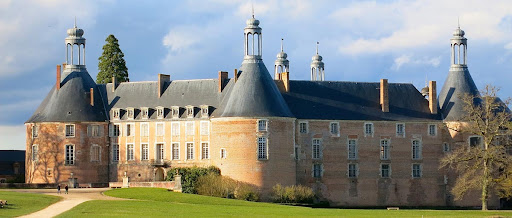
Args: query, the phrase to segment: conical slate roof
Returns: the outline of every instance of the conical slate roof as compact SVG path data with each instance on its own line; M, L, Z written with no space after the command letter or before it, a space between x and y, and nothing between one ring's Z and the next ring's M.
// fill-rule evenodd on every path
M439 95L439 103L442 115L444 120L449 121L458 121L462 119L465 115L464 106L464 102L460 98L463 94L478 95L478 90L466 66L451 66L448 76Z
M293 116L288 107L262 60L254 58L244 60L239 70L240 75L237 81L233 86L226 104L224 106L224 110L220 117L293 117Z
M82 122L86 121L93 122L101 122L107 120L107 117L105 113L105 108L102 101L102 97L95 83L85 69L77 71L63 72L63 75L68 75L62 80L60 90L56 90L54 86L49 93L32 116L26 121L27 123L44 122ZM90 106L90 88L94 88L94 106Z

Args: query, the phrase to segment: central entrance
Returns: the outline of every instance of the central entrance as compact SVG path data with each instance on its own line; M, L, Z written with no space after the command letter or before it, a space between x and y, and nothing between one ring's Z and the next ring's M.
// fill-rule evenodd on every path
M156 169L155 172L155 181L163 181L165 180L165 176L163 168L160 167Z

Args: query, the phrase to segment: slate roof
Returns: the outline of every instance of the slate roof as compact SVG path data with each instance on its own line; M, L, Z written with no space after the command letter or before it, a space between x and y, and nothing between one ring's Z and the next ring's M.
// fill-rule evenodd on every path
M472 95L478 95L479 93L477 88L469 72L467 67L451 67L449 73L447 77L439 95L439 101L440 111L445 121L458 121L464 117L465 113L463 108L464 104L462 100L458 97L465 93Z
M106 120L105 111L103 104L102 98L97 88L95 83L86 71L75 72L63 72L63 75L68 75L62 80L60 90L56 90L55 85L51 90L47 96L42 102L33 115L26 121L27 123L46 122L70 122L93 121L101 122ZM94 88L94 106L90 106L90 88Z

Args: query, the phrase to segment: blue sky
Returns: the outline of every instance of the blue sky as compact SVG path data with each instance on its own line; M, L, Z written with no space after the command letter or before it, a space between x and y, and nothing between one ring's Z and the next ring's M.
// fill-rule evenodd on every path
M252 4L263 31L263 59L271 72L275 58L280 49L280 39L284 37L284 48L290 62L290 77L294 80L309 80L309 65L314 54L316 41L320 42L320 51L325 63L326 80L357 81L377 82L380 78L387 78L392 82L412 83L420 90L425 84L425 80L436 80L440 91L449 69L450 47L449 41L457 24L457 17L468 39L468 67L479 89L489 83L501 88L500 96L504 98L512 96L511 76L512 64L512 1L504 0L486 1L464 0L356 1L318 0L245 1L233 0L149 1L122 1L108 0L86 1L54 0L1 0L0 5L0 149L25 149L25 134L24 123L31 115L55 83L55 66L65 61L65 44L66 30L72 27L75 15L78 27L85 30L87 68L92 77L96 78L98 61L105 38L113 33L118 39L125 56L131 81L157 80L157 73L171 74L171 79L192 79L215 78L218 71L228 71L231 77L235 68L239 67L243 58L243 30L246 21L251 15Z

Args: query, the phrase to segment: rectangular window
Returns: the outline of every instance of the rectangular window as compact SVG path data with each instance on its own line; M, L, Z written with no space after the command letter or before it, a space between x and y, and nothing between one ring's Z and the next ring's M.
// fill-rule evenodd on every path
M308 123L306 122L300 122L299 125L299 132L302 133L308 133Z
M221 148L220 151L220 158L222 159L226 159L227 155L226 150L225 148Z
M99 137L101 136L100 127L99 125L89 125L88 128L88 135L94 137Z
M437 126L435 124L432 124L428 125L428 135L432 136L436 136L437 132Z
M32 148L32 160L34 161L38 161L38 145L33 145Z
M157 143L156 146L156 160L160 162L164 160L165 158L165 148L163 143Z
M470 137L469 138L469 143L470 147L474 147L481 146L482 144L482 140L481 136L472 136Z
M320 159L322 155L321 154L321 140L319 139L313 139L312 142L312 158L315 159Z
M126 124L126 136L134 136L134 124Z
M314 164L313 167L313 177L316 178L321 178L322 176L322 165L320 164Z
M389 164L381 164L381 177L384 178L389 178L391 173L391 168Z
M114 162L118 162L119 160L119 145L117 144L113 144L112 147L112 159Z
M142 108L141 109L141 118L144 119L148 119L149 115L149 108L144 107Z
M422 174L421 169L421 165L419 164L413 164L412 167L412 177L415 178L421 178Z
M194 143L187 143L187 159L189 160L193 160L194 158Z
M380 151L380 156L381 160L389 160L390 158L390 149L389 140L381 140Z
M92 145L91 148L91 162L99 162L100 160L100 147L97 145Z
M119 137L120 135L120 124L113 124L112 126L111 124L110 133L111 137Z
M339 123L337 122L331 122L330 125L330 133L333 135L338 135L339 137Z
M373 136L374 131L373 124L374 123L365 123L364 126L364 130L365 136Z
M186 125L186 135L195 135L194 132L195 134L194 127L194 122L187 122Z
M75 125L71 124L69 124L65 126L65 136L68 137L75 137Z
M74 151L74 145L66 145L65 156L65 165L74 165L75 156Z
M149 123L142 123L140 124L141 132L142 133L140 133L142 137L148 137L149 135Z
M443 142L443 152L450 152L450 145L449 144L445 142L444 144Z
M349 139L351 140L348 140L348 159L353 160L357 159L358 148L357 147L357 140L353 139Z
M172 143L172 160L179 160L180 158L180 150L179 143Z
M264 159L268 159L268 155L267 138L263 137L259 137L258 140L258 159L262 160Z
M399 137L404 137L405 135L405 124L401 123L397 123L396 126L396 136Z
M175 118L179 118L179 107L175 106L173 106L172 109L172 117Z
M157 123L156 126L156 136L164 136L164 123Z
M258 120L258 131L267 131L267 120Z
M202 143L201 146L201 151L202 151L201 155L202 159L209 159L209 143Z
M357 176L357 164L349 164L348 167L348 177L351 178L356 178Z
M209 135L209 122L207 121L201 121L200 124L200 131L201 135Z
M419 140L413 140L412 143L412 159L417 160L417 159L421 159L422 154L421 143Z
M180 134L180 123L178 122L172 122L171 124L172 136L179 136Z
M37 138L38 136L38 127L34 125L33 127L32 125L32 138Z
M113 109L112 112L112 117L115 119L120 119L120 109Z
M130 161L134 160L134 145L132 144L127 144L127 149L126 153L127 151L126 155L127 155L126 157L128 161Z
M149 160L149 145L147 144L142 144L141 159L142 160Z
M192 106L188 106L187 109L187 117L189 118L193 118L194 116L194 107Z

